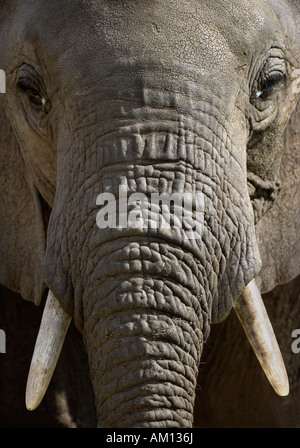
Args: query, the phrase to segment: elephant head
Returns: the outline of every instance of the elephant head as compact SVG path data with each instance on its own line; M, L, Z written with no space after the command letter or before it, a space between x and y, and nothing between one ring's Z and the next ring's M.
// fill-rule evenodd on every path
M280 178L281 156L293 158L294 146L286 144L285 131L294 118L299 95L296 74L300 67L299 7L297 2L272 0L160 1L56 1L1 1L0 20L0 61L6 76L7 90L1 97L1 117L0 282L38 305L45 290L50 290L31 367L27 392L27 405L30 410L38 405L49 382L71 318L82 335L87 352L100 426L149 427L192 426L197 373L202 350L212 323L221 322L234 307L265 370L278 393L283 395L289 392L284 368L258 289L270 289L284 278L283 271L271 269L276 260L266 248L290 217L280 217L279 191L299 184L299 179ZM126 186L126 198L135 194L148 198L153 194L191 198L191 215L195 222L197 196L202 204L200 224L191 235L189 225L97 226L97 216L107 202L99 203L99 196L118 199L121 186ZM288 275L299 275L298 265L290 258ZM157 223L164 221L163 208L158 202ZM293 244L293 234L286 234L285 247ZM293 215L296 223L299 208L294 200ZM143 212L150 222L154 219L147 207Z

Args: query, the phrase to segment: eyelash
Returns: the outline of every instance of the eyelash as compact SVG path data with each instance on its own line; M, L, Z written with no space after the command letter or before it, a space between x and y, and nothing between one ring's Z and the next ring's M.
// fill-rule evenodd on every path
M272 74L268 77L265 80L262 84L261 88L262 89L255 93L255 99L263 99L261 100L267 99L276 87L283 82L285 78L284 74L280 73L276 73Z
M17 86L19 90L27 95L29 101L33 107L38 107L42 108L45 104L46 103L46 99L41 95L38 87L33 81L26 78L21 78L18 82Z
M271 99L275 92L276 93L277 89L281 88L286 78L286 74L282 71L277 70L270 73L266 74L262 72L255 82L250 99L251 103L255 106L261 111L264 107L264 103Z

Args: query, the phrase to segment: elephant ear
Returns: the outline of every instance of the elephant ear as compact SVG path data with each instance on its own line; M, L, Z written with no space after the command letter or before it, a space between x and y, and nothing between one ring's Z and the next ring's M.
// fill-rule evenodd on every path
M0 283L13 291L20 293L24 299L34 301L38 306L40 302L44 287L42 267L45 252L46 240L46 233L43 201L34 184L29 171L26 166L13 131L3 109L0 104L0 227Z
M262 260L262 269L257 280L262 293L272 290L276 285L286 283L290 281L300 274L300 99L290 119L285 132L281 166L280 171L281 187L281 191L273 206L258 223L256 227L256 234Z

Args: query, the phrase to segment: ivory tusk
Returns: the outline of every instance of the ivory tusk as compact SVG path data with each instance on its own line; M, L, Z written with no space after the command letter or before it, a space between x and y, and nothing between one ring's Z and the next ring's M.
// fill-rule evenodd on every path
M56 366L65 338L71 319L62 308L60 304L51 291L49 291L40 327L35 346L28 377L26 391L26 406L28 410L33 410L37 408L41 402L46 392Z
M259 290L254 279L246 287L234 306L235 311L242 325L250 343L269 381L278 395L285 396L289 394L289 383L283 359L271 324L266 310Z

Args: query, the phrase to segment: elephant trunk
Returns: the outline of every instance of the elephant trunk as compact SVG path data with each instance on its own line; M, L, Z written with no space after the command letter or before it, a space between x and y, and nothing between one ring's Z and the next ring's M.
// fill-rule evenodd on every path
M84 338L90 362L91 377L96 395L96 404L100 427L187 427L192 426L196 381L203 343L209 331L208 313L205 293L193 273L194 266L189 266L186 260L174 254L174 247L163 242L136 242L126 242L116 255L120 259L126 252L128 262L133 269L139 253L141 262L147 264L146 273L125 274L120 272L112 277L99 279L99 286L89 295L88 287L85 296ZM105 258L105 264L117 265L116 257L110 254ZM183 271L190 277L190 284L181 285ZM170 257L177 271L170 269Z
M157 93L157 89L141 89L143 97L122 103L121 113L117 101L109 101L106 110L102 100L99 115L88 114L92 106L80 109L84 115L76 118L73 147L58 164L58 181L55 205L51 215L45 265L45 276L47 284L68 314L73 316L77 327L83 334L88 356L97 405L100 426L116 427L151 426L192 426L197 373L203 344L208 336L211 322L217 322L225 318L247 284L254 278L260 267L254 233L254 220L247 188L246 165L238 157L240 150L228 135L227 119L217 107L220 100L203 101L198 96L210 94L210 90L195 91L191 84L185 84L187 91L174 94ZM120 211L113 200L106 210L110 218L107 228L99 227L99 194L107 194L118 199L120 185L126 184L128 196L142 194L149 199L152 193L190 195L192 225L196 221L194 197L198 194L201 198L201 228L193 240L188 233L188 225L167 228L118 226L112 217ZM195 116L190 115L190 104L198 95L197 106L193 109ZM162 210L158 208L157 223L164 221ZM60 143L71 147L62 134ZM152 212L146 206L146 217ZM92 132L97 122L97 132Z

